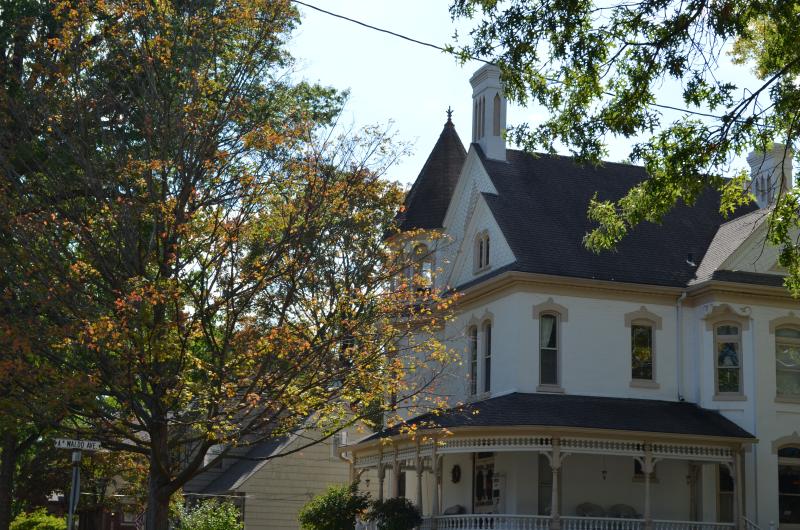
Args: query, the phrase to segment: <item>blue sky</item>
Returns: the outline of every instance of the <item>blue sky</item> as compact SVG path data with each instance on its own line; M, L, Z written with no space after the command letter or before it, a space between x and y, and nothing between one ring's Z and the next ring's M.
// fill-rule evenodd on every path
M297 77L351 91L344 118L345 124L359 126L392 122L398 139L413 144L413 153L389 171L388 177L406 184L413 182L446 121L445 111L450 105L454 111L453 119L462 141L469 142L471 115L471 90L468 79L482 63L475 62L459 65L455 59L441 52L374 31L300 6L302 23L290 44L290 49L297 60ZM442 45L452 42L454 31L464 36L470 28L466 22L456 26L450 19L447 0L306 0L318 7L424 41ZM544 109L510 106L508 113L508 125L525 121L536 124L545 114ZM754 81L747 68L732 65L726 61L718 74L752 85ZM610 139L608 160L618 161L628 157L630 142ZM677 86L665 86L659 94L659 102L683 107ZM664 118L676 119L678 113L668 112Z

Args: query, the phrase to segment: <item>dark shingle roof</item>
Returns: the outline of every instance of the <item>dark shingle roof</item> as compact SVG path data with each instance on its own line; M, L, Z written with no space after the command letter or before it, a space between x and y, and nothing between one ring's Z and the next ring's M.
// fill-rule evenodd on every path
M584 428L734 438L753 438L752 435L718 413L690 403L653 400L535 393L511 393L451 409L439 414L425 414L407 422L427 428L530 426ZM397 435L400 428L392 428L373 435L366 440Z
M770 211L766 209L760 209L734 219L720 226L709 246L708 250L699 265L696 273L696 277L692 283L698 283L711 279L716 273L721 272L720 267L733 253L742 244L763 224ZM777 278L782 281L781 277Z
M231 458L236 460L220 473L215 479L202 489L201 493L210 494L221 494L229 492L237 488L262 466L266 463L268 458L285 443L285 438L278 438L254 444L242 455L232 450Z
M397 218L399 230L430 229L440 229L466 157L466 151L449 117L439 138L406 198L404 211Z
M512 269L516 271L645 284L684 287L694 278L695 267L686 262L690 253L695 263L700 263L721 224L726 221L719 212L719 196L710 190L702 194L693 206L680 205L667 214L660 225L645 222L633 229L614 250L595 254L584 247L583 238L593 227L586 214L590 200L596 192L600 199L619 199L634 185L647 177L644 168L628 164L606 163L598 167L578 165L571 157L543 154L533 155L515 150L507 150L507 161L492 160L485 157L479 146L474 145L499 194L483 194L517 260ZM754 206L739 209L737 215L752 211Z

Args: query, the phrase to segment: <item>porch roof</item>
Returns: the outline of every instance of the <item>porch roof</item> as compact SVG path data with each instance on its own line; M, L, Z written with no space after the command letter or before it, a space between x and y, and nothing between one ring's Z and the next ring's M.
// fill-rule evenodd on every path
M530 393L511 393L474 402L438 413L428 413L409 420L408 424L424 429L443 428L533 426L579 428L659 433L730 438L754 439L754 436L717 412L699 407L695 404L684 402L558 394ZM402 426L396 426L368 437L361 442L398 435Z

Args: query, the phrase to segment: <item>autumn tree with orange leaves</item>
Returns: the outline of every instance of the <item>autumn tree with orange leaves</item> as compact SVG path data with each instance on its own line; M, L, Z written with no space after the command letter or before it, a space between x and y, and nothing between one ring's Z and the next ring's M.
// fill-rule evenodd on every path
M384 133L375 129L340 136L330 131L344 98L332 89L292 81L285 43L299 16L288 0L139 1L65 0L52 3L27 2L37 8L13 18L1 53L0 152L2 201L15 207L7 225L8 242L32 272L22 281L59 301L59 332L46 335L53 353L47 362L68 374L82 374L94 398L71 407L76 435L98 438L110 449L141 454L148 460L146 529L166 530L169 500L188 480L203 470L209 447L249 444L311 428L328 435L387 404L386 397L418 407L436 406L436 381L450 357L431 332L445 319L450 302L426 288L387 288L388 279L409 268L414 256L403 257L386 246L402 191L380 177L398 153Z

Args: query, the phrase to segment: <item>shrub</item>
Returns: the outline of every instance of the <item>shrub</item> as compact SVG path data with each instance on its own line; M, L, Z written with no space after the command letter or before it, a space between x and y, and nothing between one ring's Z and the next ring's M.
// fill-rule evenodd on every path
M181 530L243 530L244 526L241 520L239 509L233 504L229 502L220 502L216 500L208 500L181 509L178 516L177 527Z
M349 486L334 486L314 498L302 508L299 514L299 521L303 530L353 530L356 517L362 514L370 506L369 493L359 493L356 484Z
M370 515L370 519L376 521L378 530L410 530L420 525L422 521L420 513L416 506L410 500L403 498L391 498L389 499L375 502Z
M53 516L49 514L42 508L31 513L22 513L18 515L10 525L10 530L66 530L66 519Z

